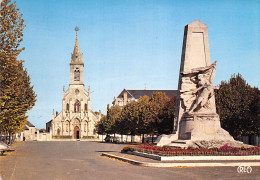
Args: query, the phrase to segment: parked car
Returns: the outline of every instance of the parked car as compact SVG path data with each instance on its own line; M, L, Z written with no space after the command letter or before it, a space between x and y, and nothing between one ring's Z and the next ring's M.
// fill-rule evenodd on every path
M9 146L3 142L0 141L0 155L3 155L4 152L8 150L9 150Z
M112 142L112 137L110 135L106 135L105 140L104 138L105 142Z
M113 137L112 140L113 143L119 143L120 141L118 137Z
M108 142L119 143L120 141L118 137L112 137L109 135L107 135L104 140L106 141L104 142Z

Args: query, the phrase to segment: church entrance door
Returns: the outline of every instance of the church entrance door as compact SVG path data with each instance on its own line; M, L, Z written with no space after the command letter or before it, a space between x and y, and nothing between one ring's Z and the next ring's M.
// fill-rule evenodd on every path
M79 139L79 134L80 130L78 126L75 126L74 131L74 139Z

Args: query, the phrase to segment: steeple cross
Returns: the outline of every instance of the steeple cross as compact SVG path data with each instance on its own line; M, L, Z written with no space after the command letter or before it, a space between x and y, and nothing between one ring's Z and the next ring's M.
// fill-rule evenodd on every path
M76 31L76 35L78 30L79 32L79 27L76 26L74 30Z

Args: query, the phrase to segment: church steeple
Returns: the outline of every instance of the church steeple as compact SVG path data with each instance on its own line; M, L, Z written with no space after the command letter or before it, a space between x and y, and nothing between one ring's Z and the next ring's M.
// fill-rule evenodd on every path
M79 31L79 29L77 26L75 29L76 33L76 37L73 53L71 55L71 64L83 64L82 58L83 54L80 53L80 51L78 39L77 31Z
M84 85L83 78L83 72L84 64L82 60L83 54L81 54L79 46L77 31L80 29L77 27L75 28L76 34L76 39L73 52L71 55L70 72L70 85Z

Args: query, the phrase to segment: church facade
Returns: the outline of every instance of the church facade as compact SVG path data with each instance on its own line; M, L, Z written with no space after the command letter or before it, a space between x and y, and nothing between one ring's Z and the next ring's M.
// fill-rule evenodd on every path
M47 130L51 133L53 138L68 138L77 139L92 138L96 136L95 128L95 124L100 120L101 116L101 112L93 112L91 108L90 89L86 90L84 85L83 76L84 64L82 60L83 56L80 51L78 37L76 33L76 39L73 52L71 55L70 70L70 82L69 87L66 91L63 87L62 111L59 113L54 113L51 121L46 124Z

